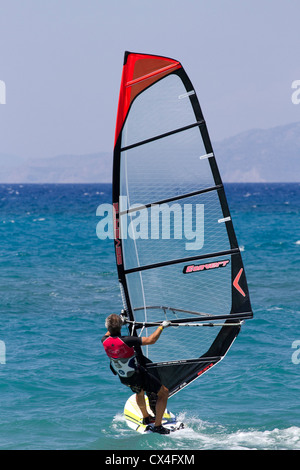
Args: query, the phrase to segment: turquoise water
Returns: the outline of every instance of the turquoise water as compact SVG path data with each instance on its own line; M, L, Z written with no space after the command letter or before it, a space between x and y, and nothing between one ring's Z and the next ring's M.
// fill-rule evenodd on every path
M111 200L111 185L0 185L0 348L0 445L0 449L95 449L118 450L153 449L300 449L300 420L299 399L300 355L294 346L300 339L299 263L300 259L300 184L229 184L226 189L234 224L242 251L255 318L245 323L239 336L222 362L169 401L169 410L179 414L186 424L184 431L167 436L138 435L127 427L121 414L129 392L110 372L99 340L105 331L104 322L107 313L120 311L121 302L115 266L113 241L100 241L96 235L98 205Z

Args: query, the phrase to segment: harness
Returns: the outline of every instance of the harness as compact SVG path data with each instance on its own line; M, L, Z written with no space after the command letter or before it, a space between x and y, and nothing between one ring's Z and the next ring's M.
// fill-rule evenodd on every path
M120 337L115 337L109 336L104 340L103 345L106 353L110 359L112 368L120 377L124 378L128 378L132 376L137 371L138 363L136 357L134 348L127 345Z

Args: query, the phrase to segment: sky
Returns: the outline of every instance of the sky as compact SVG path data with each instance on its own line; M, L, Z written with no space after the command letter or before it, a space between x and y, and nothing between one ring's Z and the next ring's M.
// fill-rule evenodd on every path
M292 83L300 78L300 0L179 0L0 0L0 81L5 83L5 104L0 103L0 153L38 159L65 154L79 155L104 151L112 152L124 50L168 56L180 61L188 74L196 90L208 127L212 143L254 128L268 128L300 121L300 106L292 102Z

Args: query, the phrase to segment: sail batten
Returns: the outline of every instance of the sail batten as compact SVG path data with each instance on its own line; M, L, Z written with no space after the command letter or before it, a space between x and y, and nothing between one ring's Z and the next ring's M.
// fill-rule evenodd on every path
M178 68L180 65L178 61L177 63L166 66L160 69L154 71L142 76L130 81L126 83L126 87L134 85L142 81L159 75L166 72L166 71L170 71L172 69Z
M140 266L133 268L125 270L124 273L127 274L133 273L138 271L142 271L150 269L153 269L165 266L193 261L218 257L226 255L231 255L238 254L240 249L236 248L234 249L233 249L221 252L213 253L209 253L202 255L200 255L178 259L174 259L159 263L156 263L149 265Z
M179 61L154 55L125 52L121 83L115 137L113 176L113 197L116 259L123 302L132 335L139 335L145 327L147 334L165 320L170 321L172 326L164 331L164 338L148 349L142 348L139 353L141 362L168 387L171 396L209 370L223 358L238 334L243 321L253 317L245 272L224 188L205 122L195 89ZM200 327L186 328L193 325Z
M204 120L197 122L168 132L158 135L152 137L148 139L138 142L132 144L121 148L120 150L121 152L125 152L134 148L138 147L142 145L148 144L157 140L159 140L178 133L191 129L195 127L199 127L204 124Z
M126 211L120 212L120 216L121 216L127 213L127 214L149 208L150 207L172 202L183 199L201 194L208 192L218 190L220 189L224 186L220 184L215 186L214 186L196 191L186 194L179 195L158 201L153 202L145 204L146 205L139 206L132 208L127 209Z

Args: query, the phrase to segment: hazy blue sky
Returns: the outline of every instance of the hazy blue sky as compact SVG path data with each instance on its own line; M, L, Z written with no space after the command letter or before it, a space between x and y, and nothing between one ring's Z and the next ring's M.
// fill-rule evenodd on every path
M6 83L6 104L0 104L0 154L8 153L26 157L43 158L68 153L80 154L112 150L119 89L124 50L165 55L180 60L191 79L197 92L213 142L252 128L267 128L300 120L300 106L292 103L292 82L300 78L300 0L0 0L0 79Z

